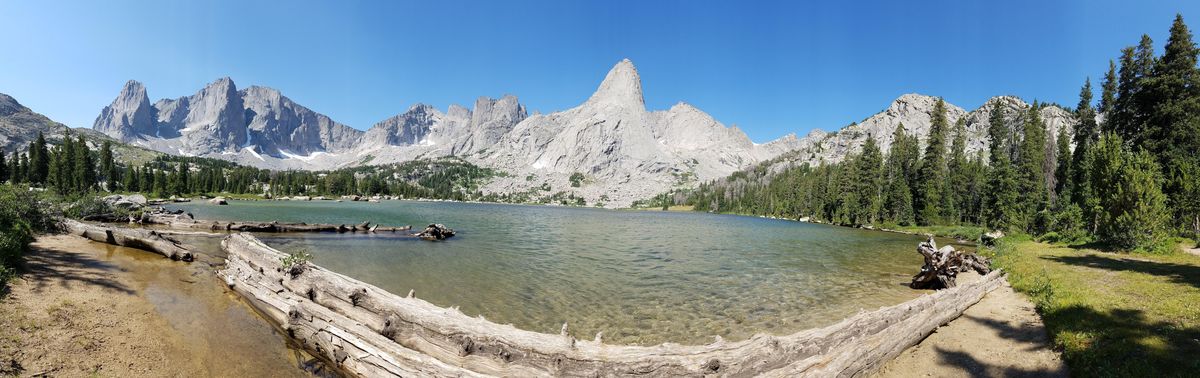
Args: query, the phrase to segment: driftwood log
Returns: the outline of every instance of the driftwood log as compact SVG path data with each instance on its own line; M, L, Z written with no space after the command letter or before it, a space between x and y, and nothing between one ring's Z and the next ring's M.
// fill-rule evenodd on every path
M173 228L218 231L269 232L283 233L288 232L398 232L411 230L411 226L387 226L373 225L368 222L363 222L356 225L312 224L302 223L260 222L241 222L197 221L192 216L181 211L172 212L159 208L145 213L139 221L144 224L164 225Z
M247 234L232 234L221 242L227 254L226 267L218 273L229 285L306 349L353 376L703 376L708 375L797 377L866 376L961 313L1003 282L999 270L971 283L925 295L905 303L858 314L829 326L781 336L759 334L745 341L729 342L719 339L708 345L682 345L632 346L604 344L599 333L594 340L575 339L565 323L560 334L537 333L468 316L454 308L443 308L414 297L412 292L402 297L312 264L295 277L281 265L285 255Z
M975 254L955 249L948 245L938 249L934 240L931 236L927 241L918 244L917 252L923 256L924 263L919 273L914 276L909 286L914 289L942 289L955 287L957 274L969 270L974 270L981 275L985 275L991 272L988 259Z
M63 219L62 223L67 231L72 234L81 236L94 241L121 246L145 250L159 254L174 260L193 261L196 257L191 251L181 246L179 242L151 230L116 227L105 227L81 222L69 219Z

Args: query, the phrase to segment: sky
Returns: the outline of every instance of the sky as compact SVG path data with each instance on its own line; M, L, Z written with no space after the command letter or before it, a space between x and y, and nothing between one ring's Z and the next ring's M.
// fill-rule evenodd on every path
M451 104L472 105L477 97L513 94L531 111L546 113L570 108L586 101L615 62L628 57L638 68L648 109L666 109L682 100L702 109L727 126L738 125L757 143L814 129L834 130L885 109L891 101L905 93L933 94L970 111L997 94L1074 105L1086 76L1096 83L1123 46L1135 44L1142 33L1152 36L1160 52L1175 13L1182 13L1194 28L1200 26L1200 1L832 1L828 2L672 1L275 1L107 1L0 1L0 90L29 107L71 127L90 127L102 108L110 103L128 79L143 81L152 100L191 95L215 79L229 75L240 88L256 85L276 88L298 103L360 130L422 102L444 110Z

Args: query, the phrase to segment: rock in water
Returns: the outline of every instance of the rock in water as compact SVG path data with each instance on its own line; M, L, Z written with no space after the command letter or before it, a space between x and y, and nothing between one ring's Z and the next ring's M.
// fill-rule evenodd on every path
M221 205L228 205L228 204L227 200L223 197L215 197L217 198L210 199L209 202L210 204Z
M441 224L431 224L420 233L416 235L422 239L433 241L443 240L455 236L455 231Z

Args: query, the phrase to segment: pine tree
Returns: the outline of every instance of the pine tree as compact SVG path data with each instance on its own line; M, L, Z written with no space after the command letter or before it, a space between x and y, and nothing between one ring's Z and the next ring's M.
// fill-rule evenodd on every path
M918 210L917 215L917 223L924 225L939 224L942 220L941 214L945 199L944 190L946 177L945 150L946 139L945 134L948 128L948 123L946 118L944 101L939 98L931 115L931 127L924 156L921 160L919 194L916 198L915 206Z
M43 185L47 182L47 178L50 158L47 143L42 132L39 132L35 141L31 143L29 153L29 179L31 183Z
M0 149L0 183L7 182L9 175L9 167L6 161L4 150Z
M911 184L909 178L914 175L914 167L919 154L919 146L915 138L907 134L901 122L894 131L890 150L886 162L885 172L887 177L886 192L884 197L883 218L886 222L892 222L902 225L912 225L915 221Z
M28 167L29 167L27 155L25 154L18 154L17 161L17 168L15 171L15 178L14 183L28 183Z
M988 131L989 143L988 147L990 162L994 167L1001 154L1007 155L1007 145L1010 134L1003 111L1002 101L997 99L992 102L988 120L989 120L989 125Z
M141 188L138 182L139 175L137 171L137 168L133 166L128 166L124 171L124 176L122 180L122 189L126 191L133 192L139 192Z
M1029 108L1018 153L1017 168L1021 175L1018 186L1023 198L1021 211L1027 225L1034 215L1046 207L1048 196L1044 169L1046 156L1046 131L1039 112L1040 105L1036 102Z
M873 137L868 135L861 153L854 159L852 164L847 164L846 169L853 169L853 176L848 184L850 187L848 191L851 195L847 204L848 210L848 220L850 224L861 225L874 224L881 205L882 173L883 157Z
M1024 225L1021 215L1020 193L1017 173L1007 154L1001 153L993 157L987 184L986 204L984 214L986 218L986 225L991 228L1011 231L1024 229Z
M102 146L100 153L100 173L101 181L104 181L107 185L107 190L116 190L118 181L117 167L114 161L112 150L112 145L110 141L105 141Z
M1101 241L1123 250L1155 251L1165 243L1168 216L1165 196L1161 190L1161 178L1158 166L1153 156L1144 151L1132 153L1117 134L1109 134L1101 138L1093 152L1092 176L1099 203L1103 204L1097 235Z
M1200 164L1200 93L1200 71L1196 69L1199 49L1193 41L1192 36L1181 16L1177 15L1170 30L1170 36L1162 59L1158 61L1150 78L1146 80L1145 89L1147 101L1152 103L1141 144L1153 155L1160 166L1169 172L1164 189L1174 209L1183 210L1182 204L1191 201L1184 197L1188 183L1180 182L1175 178L1183 178L1188 166ZM1176 217L1182 222L1192 219L1195 215L1176 212Z
M1056 155L1057 159L1055 175L1055 185L1053 195L1054 203L1071 201L1073 188L1074 168L1072 152L1070 146L1070 136L1066 135L1067 131L1065 127L1060 129L1056 139Z
M1098 112L1107 116L1111 116L1113 108L1115 105L1117 89L1116 67L1113 61L1109 59L1109 68L1104 77L1101 87L1101 97ZM1091 99L1090 84L1089 89L1088 98Z
M97 182L96 177L96 167L95 160L85 141L81 135L77 137L75 168L76 178L76 191L80 193L84 193L89 191L94 188Z
M9 163L8 174L8 181L13 184L15 184L19 181L21 172L20 173L19 161L20 163L19 155L19 151L15 151Z
M960 223L963 219L963 211L967 206L968 192L971 173L968 168L969 163L966 153L966 141L965 116L956 122L952 132L954 136L952 141L949 159L947 163L949 179L945 181L943 192L947 195L946 206L943 211L943 218L951 223Z

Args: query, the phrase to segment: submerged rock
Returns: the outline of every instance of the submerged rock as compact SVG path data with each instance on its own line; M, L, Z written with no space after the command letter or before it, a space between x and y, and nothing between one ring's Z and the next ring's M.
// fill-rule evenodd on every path
M433 241L443 240L455 236L455 231L441 224L431 224L421 232L416 235L422 239Z

